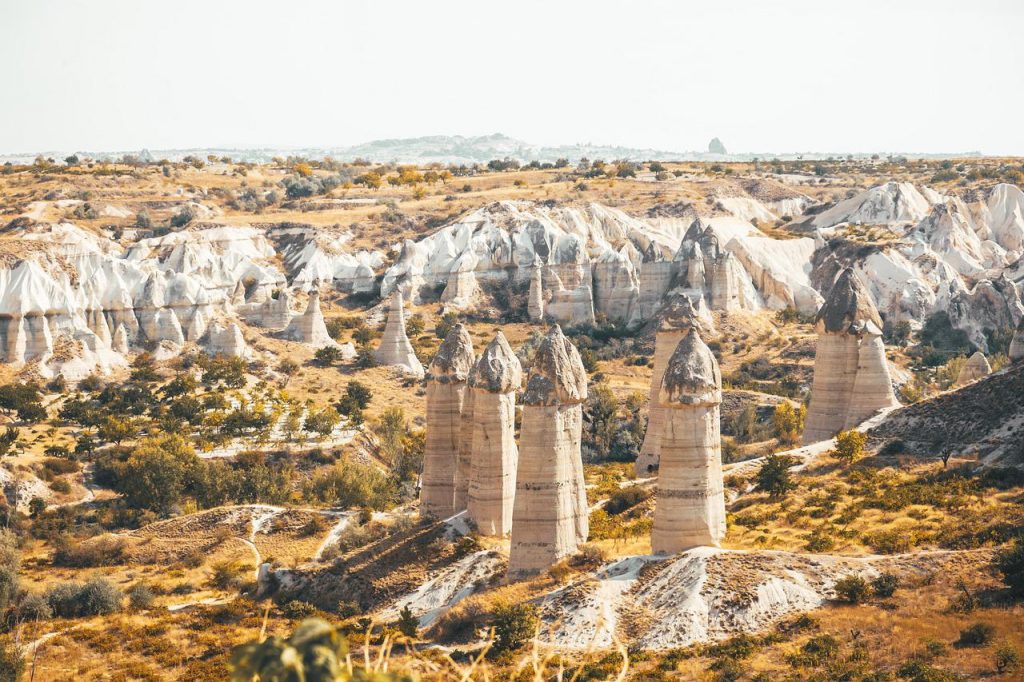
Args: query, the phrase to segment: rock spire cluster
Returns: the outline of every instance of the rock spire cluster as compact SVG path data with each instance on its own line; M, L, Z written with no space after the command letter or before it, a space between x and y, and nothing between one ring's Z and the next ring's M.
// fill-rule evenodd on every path
M721 375L717 361L695 328L691 328L675 349L665 368L658 390L657 401L662 413L659 478L652 536L652 550L657 553L675 553L698 546L718 546L726 531L720 436Z
M896 404L882 338L882 322L870 294L852 269L846 268L838 276L817 316L815 329L818 335L810 402L803 439L804 444L829 439L839 431L856 426L880 410Z

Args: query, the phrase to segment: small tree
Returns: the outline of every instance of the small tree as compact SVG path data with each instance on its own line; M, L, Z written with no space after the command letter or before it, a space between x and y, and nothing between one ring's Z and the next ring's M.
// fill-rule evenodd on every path
M803 431L806 414L806 406L802 405L795 407L790 402L786 401L777 405L773 413L773 423L780 439L784 443L792 445L798 441Z
M534 605L527 603L499 604L494 608L490 624L494 631L494 642L493 649L496 653L500 653L517 649L535 635L539 621L537 609Z
M332 365L342 359L342 350L336 346L325 346L316 350L314 354L314 361L318 366L327 367Z
M1013 673L1021 670L1021 656L1011 645L1005 645L996 650L994 655L996 669L1000 674Z
M865 434L854 430L847 430L839 433L836 438L837 443L836 448L832 453L834 457L848 464L851 463L862 456L867 438Z
M998 555L996 565L1003 577L1003 581L1015 596L1024 596L1024 537L1018 537L1013 544Z
M418 635L418 631L419 623L417 618L413 614L408 604L401 609L399 616L398 625L399 631L407 637L415 639Z
M760 490L768 493L771 498L780 498L796 487L789 470L792 463L790 457L772 454L766 457L757 475L757 485Z

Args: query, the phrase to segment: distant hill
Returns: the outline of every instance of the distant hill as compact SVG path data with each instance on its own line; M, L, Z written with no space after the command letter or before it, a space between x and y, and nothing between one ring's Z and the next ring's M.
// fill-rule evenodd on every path
M522 162L552 162L563 157L574 163L582 158L610 160L625 159L635 161L739 161L777 158L787 160L800 158L810 160L847 155L839 152L775 153L770 152L727 154L720 142L712 146L720 152L676 151L585 143L554 146L535 145L500 133L481 136L447 136L443 135L375 140L349 147L301 147L230 148L226 147L88 152L75 151L81 157L110 160L126 155L155 159L179 160L189 154L203 158L209 155L228 156L237 161L268 162L275 157L299 156L316 159L330 156L340 161L349 161L360 158L375 162L424 163L435 162L461 164L485 163L493 159L513 158ZM913 158L935 158L980 156L979 151L950 154L899 154ZM31 163L36 154L5 155L0 152L0 162ZM70 151L45 151L42 155L62 160ZM857 153L854 157L867 157L871 153Z

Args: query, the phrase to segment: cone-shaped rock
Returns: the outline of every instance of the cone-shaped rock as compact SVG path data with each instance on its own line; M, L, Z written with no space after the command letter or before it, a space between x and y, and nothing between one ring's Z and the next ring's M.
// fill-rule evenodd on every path
M1017 361L1024 360L1024 316L1021 320L1015 333L1009 348L1008 355L1011 361Z
M696 330L692 329L679 343L667 364L657 397L664 414L662 429L657 497L652 536L652 550L657 553L674 553L698 546L717 546L726 533L726 523L721 458L720 424L721 376L717 361Z
M831 438L839 431L858 425L879 410L896 404L881 334L881 320L870 294L851 268L846 268L838 277L817 316L816 331L818 335L812 387L803 442L811 443Z
M522 381L521 364L502 333L498 332L474 366L467 381L472 395L473 414L468 497L468 514L480 533L501 537L511 532L518 457L518 452L514 437L515 398Z
M556 325L551 328L539 346L525 391L510 549L509 574L514 577L533 574L546 569L564 557L574 553L588 536L588 515L581 460L582 403L587 397L587 376L578 352Z
M959 373L954 385L955 388L958 388L989 375L992 371L991 366L983 353L977 350L966 362Z
M306 310L303 314L295 317L289 322L284 334L286 338L317 347L337 345L327 330L324 318L321 310L318 290L313 290L310 294Z
M382 365L399 367L409 374L421 379L424 375L424 370L406 334L404 310L402 295L397 288L393 293L391 299L389 313L381 342L375 353L375 357L378 364Z
M663 412L658 402L658 395L663 375L669 359L679 343L688 333L691 327L696 325L707 333L713 332L713 324L706 310L700 311L699 307L701 299L696 307L689 296L681 292L672 295L660 311L659 322L655 338L654 366L649 396L648 425L635 467L638 476L649 476L658 466L663 416Z
M235 357L248 357L251 353L238 324L232 322L225 326L219 322L215 321L208 328L203 340L203 346L209 355L223 355Z
M467 379L474 362L474 354L471 337L463 325L455 324L440 346L429 368L426 391L426 414L427 422L421 493L421 514L434 518L446 518L461 510L455 506L456 473L458 468L461 428Z
M120 323L117 327L112 339L112 348L117 352L123 355L129 353L129 343L127 330L124 324Z

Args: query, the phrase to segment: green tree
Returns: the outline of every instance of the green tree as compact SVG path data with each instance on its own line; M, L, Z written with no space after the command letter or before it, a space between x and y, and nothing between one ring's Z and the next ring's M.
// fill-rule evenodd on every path
M328 367L333 365L342 359L342 350L336 346L325 346L316 350L314 354L314 363L322 367Z
M770 498L781 498L796 487L790 472L792 460L787 456L773 454L766 457L757 475L757 484L759 489L769 494Z
M802 405L795 407L788 401L784 401L776 406L773 413L773 423L779 438L782 442L791 445L797 443L803 431L806 414L806 406Z
M400 611L398 623L398 628L401 633L410 638L416 638L418 634L419 623L417 618L413 614L408 605L406 605Z
M835 450L831 453L834 457L848 464L851 463L862 456L867 438L865 434L854 430L847 430L839 433L836 438L837 444Z
M303 429L308 432L315 433L322 437L326 437L330 435L334 428L340 421L341 417L337 410L330 406L317 410L308 412L304 420Z
M535 636L539 621L537 607L528 603L519 603L511 604L505 603L496 605L493 610L490 625L494 631L494 640L493 649L497 654L517 649Z
M190 445L178 434L162 434L141 440L126 462L118 487L129 505L136 508L148 509L165 514L180 502L183 495L195 482L201 462Z
M111 415L107 415L100 424L97 430L97 435L102 441L115 443L119 445L125 440L133 437L137 432L136 426L134 422L131 418L122 418Z

